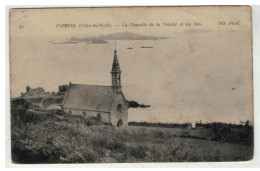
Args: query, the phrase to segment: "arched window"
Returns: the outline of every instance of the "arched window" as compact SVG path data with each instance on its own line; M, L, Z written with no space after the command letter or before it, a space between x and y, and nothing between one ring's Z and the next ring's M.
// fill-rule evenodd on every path
M122 108L122 105L120 104L118 104L117 109L118 112L121 112Z

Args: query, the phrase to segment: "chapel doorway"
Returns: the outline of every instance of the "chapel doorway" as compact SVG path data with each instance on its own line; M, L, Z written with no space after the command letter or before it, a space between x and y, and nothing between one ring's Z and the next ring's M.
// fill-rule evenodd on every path
M120 118L117 123L117 127L119 127L123 125L123 122Z
M98 121L101 121L101 115L98 113L97 117Z

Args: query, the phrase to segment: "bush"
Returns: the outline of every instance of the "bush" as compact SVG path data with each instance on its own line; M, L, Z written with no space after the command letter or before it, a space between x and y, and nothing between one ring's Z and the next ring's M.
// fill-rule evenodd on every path
M132 147L128 149L130 155L137 159L144 159L146 157L146 153L148 149L147 146L143 145L140 145L136 147Z
M128 125L131 126L139 126L154 127L169 128L181 128L185 129L187 128L191 128L191 123L182 123L184 124L176 123L159 123L161 122L156 123L140 122L129 122Z
M210 140L219 141L242 144L250 146L254 145L253 144L253 127L254 126L250 125L249 121L245 121L247 122L242 122L239 124L234 124L228 123L230 124L217 122L209 123L205 123L197 122L196 124L196 128L201 128L199 127L210 129L213 131L214 137Z

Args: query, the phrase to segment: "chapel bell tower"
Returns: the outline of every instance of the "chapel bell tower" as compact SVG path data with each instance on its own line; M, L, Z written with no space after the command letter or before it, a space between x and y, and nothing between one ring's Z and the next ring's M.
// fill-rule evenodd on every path
M117 52L115 48L114 53L114 58L112 68L111 74L112 78L112 87L115 93L118 93L122 91L121 80L121 73L119 64L117 56Z

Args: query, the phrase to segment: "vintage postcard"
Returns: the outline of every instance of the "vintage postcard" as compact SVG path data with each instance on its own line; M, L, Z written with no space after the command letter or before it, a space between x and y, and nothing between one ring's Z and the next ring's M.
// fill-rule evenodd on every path
M195 6L193 7L121 7L99 8L51 8L11 9L9 13L10 54L11 160L14 164L51 163L129 163L152 162L194 162L247 161L253 159L253 132L254 128L253 113L253 73L251 8L247 6Z

